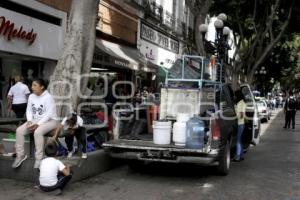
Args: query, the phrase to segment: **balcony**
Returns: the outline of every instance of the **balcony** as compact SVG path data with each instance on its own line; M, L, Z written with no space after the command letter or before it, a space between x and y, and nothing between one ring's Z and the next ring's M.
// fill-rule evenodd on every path
M125 0L125 2L134 8L139 9L145 9L146 5L147 7L148 0Z
M162 24L163 20L163 7L156 4L156 2L152 1L148 1L147 5L146 3L145 12L145 18L149 18L158 22Z
M167 11L166 11L164 15L164 18L163 23L166 27L167 28L173 31L174 29L175 31L175 20L176 22L175 16L170 13Z
M182 22L181 24L182 30L182 36L185 40L187 37L186 24L187 23Z
M190 43L193 43L195 41L194 38L195 34L194 36L194 29L190 27L188 27L188 39Z

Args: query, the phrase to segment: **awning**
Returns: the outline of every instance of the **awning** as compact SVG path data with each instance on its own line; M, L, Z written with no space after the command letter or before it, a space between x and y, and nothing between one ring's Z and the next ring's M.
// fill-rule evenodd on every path
M101 62L110 63L110 65L112 65L123 68L128 68L132 70L141 70L145 71L150 70L147 66L147 61L145 58L137 49L128 47L114 43L104 40L100 39L96 39L96 47L95 52L99 51L99 50L109 55L109 59L104 59L106 58L101 57L101 60L94 57L94 62Z

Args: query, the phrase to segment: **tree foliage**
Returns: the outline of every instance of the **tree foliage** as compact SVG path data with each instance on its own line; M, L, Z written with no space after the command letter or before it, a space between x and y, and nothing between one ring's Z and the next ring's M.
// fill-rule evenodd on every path
M233 31L234 39L234 43L237 49L233 58L233 66L226 66L230 68L230 76L234 77L242 73L246 76L245 81L246 81L252 84L255 72L263 63L270 54L272 50L280 40L287 28L291 15L294 1L272 0L265 1L261 0L217 0L219 1L214 1L210 11L212 13L218 13L223 12L228 15L228 25ZM233 79L237 81L237 78Z
M282 86L285 91L293 90L295 88L300 88L300 34L293 34L290 40L286 41L281 47L281 53L285 53L285 58L283 63L281 59L279 62L283 66L281 74L280 81Z

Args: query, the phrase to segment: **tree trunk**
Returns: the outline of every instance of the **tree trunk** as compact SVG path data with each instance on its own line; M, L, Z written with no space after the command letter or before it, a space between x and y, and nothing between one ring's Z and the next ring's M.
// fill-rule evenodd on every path
M199 6L197 6L198 10L193 13L196 14L195 19L194 29L195 33L195 40L198 53L202 56L206 56L206 54L202 40L202 35L199 30L199 26L204 23L209 10L212 4L212 0L202 0ZM194 8L195 10L195 7Z
M90 68L92 63L94 50L96 30L96 25L98 17L99 0L73 0L69 18L68 27L64 42L64 48L61 56L58 61L57 65L53 74L50 78L49 90L56 100L57 108L57 114L61 117L71 111L77 111L77 107L81 98L83 98L88 81L88 76L83 77L82 75L90 73Z

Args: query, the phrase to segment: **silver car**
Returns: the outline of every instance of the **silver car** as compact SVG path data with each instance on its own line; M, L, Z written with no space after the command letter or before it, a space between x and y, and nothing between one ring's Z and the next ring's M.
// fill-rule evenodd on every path
M260 121L265 121L266 123L269 119L270 121L271 113L270 108L268 106L267 102L264 100L259 100L257 101L256 102L257 106L260 119L262 120Z

